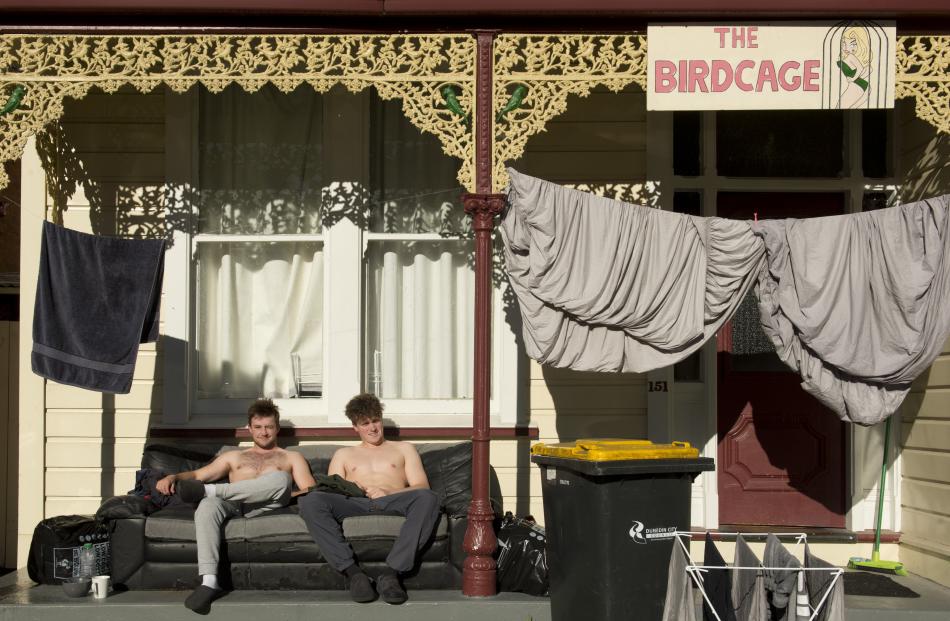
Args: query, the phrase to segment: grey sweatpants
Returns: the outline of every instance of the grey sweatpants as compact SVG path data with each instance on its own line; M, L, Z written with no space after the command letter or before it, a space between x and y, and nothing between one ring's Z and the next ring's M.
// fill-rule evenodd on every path
M428 540L439 517L439 500L437 495L429 489L418 489L388 495L377 499L353 498L334 493L312 492L297 499L300 513L316 543L331 566L341 572L354 563L353 550L344 539L341 522L348 517L381 514L393 514L405 516L406 520L386 560L388 566L398 572L407 572L414 566L416 553Z
M292 478L289 472L271 472L254 479L216 485L216 497L204 497L200 502L195 513L196 537L199 575L217 574L220 555L219 550L223 534L222 526L227 519L240 516L251 517L289 504L291 494Z

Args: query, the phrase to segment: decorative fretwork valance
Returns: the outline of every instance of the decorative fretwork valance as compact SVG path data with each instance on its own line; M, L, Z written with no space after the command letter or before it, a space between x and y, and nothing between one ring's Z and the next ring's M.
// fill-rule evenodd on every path
M916 97L916 113L917 117L930 123L942 132L950 134L950 36L906 36L898 37L895 98L902 98L912 96Z
M163 83L179 93L199 83L215 93L234 83L252 92L269 83L287 92L305 83L322 92L339 83L354 92L372 85L383 99L401 99L404 112L413 125L438 137L445 152L461 160L458 179L468 190L474 190L474 109L476 42L471 35L102 35L28 35L0 34L0 106L13 109L0 116L0 163L20 157L28 136L38 133L62 116L65 97L82 98L95 86L110 93L127 84L146 92ZM500 34L495 41L493 91L494 126L493 185L497 191L506 184L505 164L521 157L530 137L544 130L548 121L566 110L568 95L587 96L594 87L603 85L617 92L632 83L646 89L647 47L644 35L536 35ZM898 37L896 97L915 96L917 117L950 134L950 37L944 36ZM0 168L0 188L8 182L5 172Z
M641 35L536 35L503 34L496 38L494 50L493 107L496 112L493 157L493 184L496 191L507 185L506 163L521 158L529 138L544 130L549 120L566 111L568 95L588 96L595 86L604 85L615 92L634 82L645 90L647 82L646 37Z
M494 105L497 114L494 149L494 188L499 191L507 183L506 164L520 158L530 137L542 131L549 121L566 110L568 95L588 96L595 86L605 86L617 92L633 82L645 90L647 81L647 39L641 35L546 35L502 34L495 42ZM917 116L945 133L950 133L950 36L898 37L896 98L915 96Z
M0 35L0 105L6 100L13 109L0 116L0 163L19 158L28 139L62 117L65 97L83 98L94 86L110 93L128 84L145 93L163 84L180 93L199 83L215 93L234 83L252 92L269 83L286 92L306 83L321 93L339 84L354 92L373 86L382 99L401 99L403 111L413 125L438 137L445 152L461 160L458 178L463 186L474 192L474 122L468 115L474 110L476 43L471 35L148 35ZM7 175L0 167L0 188L8 183Z

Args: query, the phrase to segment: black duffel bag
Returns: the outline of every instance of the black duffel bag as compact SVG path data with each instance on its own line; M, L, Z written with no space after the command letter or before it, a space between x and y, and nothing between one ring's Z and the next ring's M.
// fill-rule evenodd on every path
M43 584L59 584L66 580L80 575L80 552L84 544L88 543L92 544L96 558L96 575L106 575L111 573L110 530L108 525L89 516L73 515L51 517L40 522L34 530L28 557L27 567L30 578L35 582Z

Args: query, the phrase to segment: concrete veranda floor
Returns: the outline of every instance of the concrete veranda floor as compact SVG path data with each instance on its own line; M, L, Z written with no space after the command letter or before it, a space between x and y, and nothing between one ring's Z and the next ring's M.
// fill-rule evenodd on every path
M232 621L311 621L316 620L339 621L428 621L549 621L551 617L549 599L508 593L490 598L466 598L456 591L432 591L410 592L410 601L401 606L389 606L381 602L360 605L350 602L345 591L236 591L216 602L210 615L204 618ZM0 621L150 621L193 620L201 618L183 608L186 591L136 591L117 593L104 600L68 598L59 586L33 584L24 568L0 578ZM950 619L950 589L915 576L893 577L897 582L921 594L920 598L893 598L846 595L847 621L945 621Z

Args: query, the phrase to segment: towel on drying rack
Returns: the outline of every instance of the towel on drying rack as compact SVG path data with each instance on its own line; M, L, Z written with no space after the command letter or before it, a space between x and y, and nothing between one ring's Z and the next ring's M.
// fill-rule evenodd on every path
M835 576L832 572L816 571L808 571L805 576L808 592L810 607L815 610L829 588L831 590L821 607L816 617L816 621L844 621L844 583L842 575L832 584ZM811 569L817 568L828 569L835 568L830 563L813 555L806 543L804 554L804 567Z
M737 621L769 621L769 611L766 593L764 585L764 571L737 571L732 578L732 600ZM760 567L761 563L740 533L736 539L734 566L739 567Z
M44 221L33 327L32 369L34 373L57 382L106 393L126 393L130 391L139 344L157 340L165 241L112 238L86 234Z
M736 621L736 617L732 597L732 578L724 560L712 539L711 534L707 532L705 538L704 565L708 567L720 567L724 569L707 569L704 575L704 586L709 602L704 602L703 613L703 621ZM710 602L715 612L715 616L710 608Z
M681 546L679 541L674 541L668 571L668 580L662 621L697 621L697 610L693 594L692 580L688 575L686 570L688 559Z

